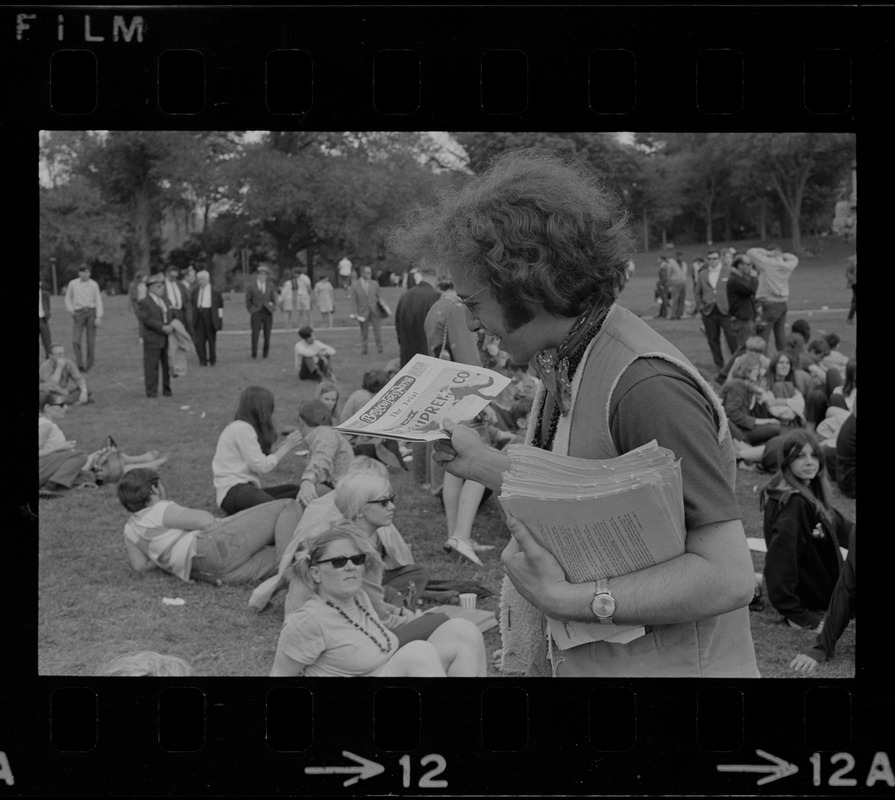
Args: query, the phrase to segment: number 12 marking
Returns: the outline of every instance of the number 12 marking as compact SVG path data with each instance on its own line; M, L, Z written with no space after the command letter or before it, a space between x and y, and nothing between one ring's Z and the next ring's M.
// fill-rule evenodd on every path
M436 776L440 775L446 768L446 761L443 756L436 754L430 754L423 757L420 763L423 768L430 764L434 764L433 768L428 771L420 778L418 788L444 788L448 786L447 780L435 780ZM409 755L405 755L400 758L399 762L402 767L402 787L409 788L411 784L411 759Z

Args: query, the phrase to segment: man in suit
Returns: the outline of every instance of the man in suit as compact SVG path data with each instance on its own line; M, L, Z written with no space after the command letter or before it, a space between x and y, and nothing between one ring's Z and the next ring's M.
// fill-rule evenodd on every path
M190 299L192 311L192 328L194 332L193 338L200 365L216 365L216 334L222 328L223 310L223 301L222 294L211 286L209 271L201 270L196 273L196 284L192 289Z
M189 334L193 337L192 320L192 313L189 288L179 278L179 269L173 265L168 267L165 279L165 297L173 318L179 320L184 326Z
M696 306L700 313L706 338L715 364L719 371L723 369L725 362L722 354L721 335L722 329L731 355L737 350L736 334L729 313L729 305L727 293L727 286L730 275L730 268L722 264L719 251L712 251L707 254L707 267L702 270L697 279L695 298Z
M379 354L383 352L381 333L381 320L384 315L379 307L380 297L380 288L377 282L372 279L372 266L362 266L360 277L351 284L350 293L355 310L355 316L360 326L362 349L362 354L367 355L369 330L372 325L375 340Z
M273 281L269 277L269 269L267 265L262 264L257 268L256 279L247 285L246 294L246 307L250 314L251 326L251 355L253 359L257 358L259 336L263 330L264 338L262 355L264 359L268 357L273 318L276 305L276 288Z
M428 262L423 262L419 269L420 280L418 284L409 289L401 296L395 311L395 325L400 353L400 364L403 368L415 354L429 355L428 342L425 329L425 321L428 311L441 296L436 288L437 282L436 266Z
M137 314L141 324L143 348L144 382L147 397L154 398L158 396L159 365L161 366L163 395L172 396L168 357L168 336L173 329L170 323L173 318L172 313L164 298L166 287L165 275L157 272L147 279L147 296L138 303Z
M39 334L45 353L46 358L49 360L52 346L52 338L48 323L50 316L50 293L43 289L42 281L39 280Z

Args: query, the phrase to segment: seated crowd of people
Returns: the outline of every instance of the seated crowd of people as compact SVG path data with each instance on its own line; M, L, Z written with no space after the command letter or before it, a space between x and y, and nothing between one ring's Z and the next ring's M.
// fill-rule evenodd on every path
M305 326L294 349L297 376L317 382L312 397L298 404L296 429L276 431L273 393L263 386L247 386L240 395L234 417L220 432L211 463L216 503L225 516L177 504L158 472L167 457L155 452L128 456L112 440L92 451L79 449L60 429L69 405L91 403L93 393L60 345L40 367L39 436L40 488L43 497L60 497L73 490L116 482L119 501L130 514L123 528L129 565L138 573L160 569L180 579L215 584L256 584L248 604L260 612L278 591L285 591L283 623L270 676L483 676L488 672L483 637L475 623L420 608L431 570L415 562L410 547L394 524L396 497L388 474L405 469L411 454L391 440L342 434L335 426L355 415L396 374L396 363L366 370L359 386L344 400L330 363L336 350L315 338L312 328ZM854 601L854 525L831 505L831 481L845 497L855 498L856 360L840 353L835 332L812 338L807 321L793 323L784 348L768 359L766 339L753 335L722 370L723 382L718 389L740 465L773 474L759 494L767 552L761 586L789 626L818 633L816 648L794 659L792 669L806 672L833 654L835 640L850 619ZM487 367L511 377L511 383L472 424L487 445L500 449L524 439L538 381L527 364L512 363L493 337L472 334L458 322L466 313L447 283L426 320L430 354ZM444 508L445 551L480 566L479 553L495 548L472 539L473 523L489 491L482 485L447 474L433 462L427 451L424 487L440 498ZM185 662L155 653L134 653L105 666L101 675L190 674ZM292 452L305 457L295 482L267 486L261 482ZM671 319L684 316L683 295L672 286ZM828 608L836 624L824 627Z

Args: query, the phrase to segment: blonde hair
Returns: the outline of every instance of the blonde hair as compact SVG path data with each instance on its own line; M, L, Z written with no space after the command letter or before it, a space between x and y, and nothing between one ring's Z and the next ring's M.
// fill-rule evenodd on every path
M355 520L359 518L361 510L365 504L391 490L391 485L388 478L369 470L352 470L341 478L336 484L334 492L334 502L336 507L346 519Z
M295 574L311 591L316 591L316 585L311 576L310 570L329 544L339 541L347 541L355 545L360 552L366 554L367 558L366 569L381 567L381 560L375 549L362 531L349 522L336 524L331 528L303 542L296 553L294 565Z
M166 655L151 651L137 651L114 658L96 672L96 676L117 677L183 677L191 675L191 667L186 661L176 656Z

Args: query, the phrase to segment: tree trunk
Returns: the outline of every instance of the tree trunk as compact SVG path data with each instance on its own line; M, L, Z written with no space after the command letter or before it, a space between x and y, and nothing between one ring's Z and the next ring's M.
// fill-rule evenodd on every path
M767 200L763 198L759 203L758 210L759 215L758 218L759 237L762 243L768 241L767 228Z
M643 244L644 252L649 252L649 246L650 234L648 217L646 208L644 208L643 213Z
M704 201L706 233L706 243L711 246L713 243L713 204L711 200Z
M148 185L144 184L139 187L133 196L131 220L134 232L133 241L133 262L135 271L142 271L149 276L151 272L151 242L152 210L151 193Z

